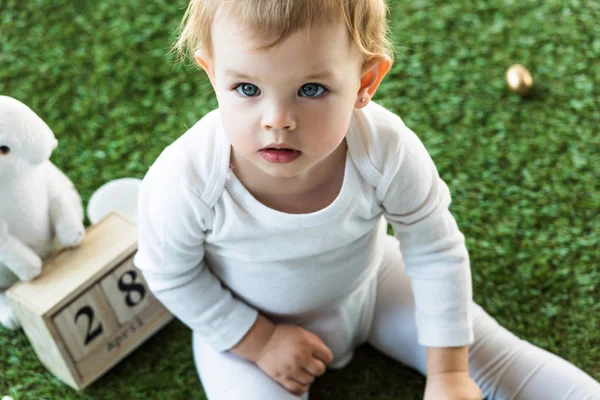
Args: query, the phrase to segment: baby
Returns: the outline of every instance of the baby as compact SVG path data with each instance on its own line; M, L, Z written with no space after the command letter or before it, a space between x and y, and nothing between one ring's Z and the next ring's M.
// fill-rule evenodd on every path
M448 209L451 198L422 142L396 115L371 101L392 63L392 48L387 40L385 0L191 0L176 48L190 53L207 74L218 98L219 108L209 113L160 155L143 180L139 206L139 250L135 259L154 294L170 311L193 330L194 356L199 376L209 400L280 400L307 399L310 385L329 368L341 368L351 360L355 346L367 343L403 364L419 370L427 376L425 400L526 399L535 400L600 399L600 383L566 361L515 337L472 301L469 259L462 235ZM386 235L386 221L394 227L395 237Z

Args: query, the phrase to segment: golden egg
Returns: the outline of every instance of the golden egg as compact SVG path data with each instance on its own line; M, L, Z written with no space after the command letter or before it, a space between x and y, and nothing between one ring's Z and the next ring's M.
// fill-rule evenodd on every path
M512 91L521 95L525 95L529 94L532 88L533 84L533 80L532 76L528 70L522 65L516 64L509 68L506 74L506 79L509 86Z

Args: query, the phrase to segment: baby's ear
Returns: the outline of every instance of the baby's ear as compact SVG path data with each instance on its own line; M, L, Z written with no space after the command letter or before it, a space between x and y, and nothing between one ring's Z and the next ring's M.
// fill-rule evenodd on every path
M200 50L196 50L194 54L196 61L201 68L205 71L211 82L214 89L215 85L213 67L214 64L211 57L207 56L204 52Z
M364 107L374 95L383 79L391 68L392 62L390 58L382 55L383 56L376 56L364 65L361 73L360 84L360 88L357 95L357 99L355 107L358 108Z

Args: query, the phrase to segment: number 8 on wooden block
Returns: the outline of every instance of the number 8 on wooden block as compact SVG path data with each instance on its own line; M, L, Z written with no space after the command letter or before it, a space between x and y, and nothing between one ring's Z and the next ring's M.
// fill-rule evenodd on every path
M133 266L133 257L131 257L112 273L101 281L101 287L107 298L115 314L119 324L124 324L145 309L154 299L151 295L140 271Z

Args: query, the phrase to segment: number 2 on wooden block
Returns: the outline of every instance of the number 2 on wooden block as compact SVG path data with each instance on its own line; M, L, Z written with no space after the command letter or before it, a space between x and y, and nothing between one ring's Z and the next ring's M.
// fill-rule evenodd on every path
M77 298L58 314L54 318L54 324L75 362L82 359L115 333L118 328L118 324L108 303L99 285L95 285Z
M103 326L101 322L99 322L97 328L92 328L92 324L94 323L94 312L93 308L87 305L79 309L76 314L74 320L76 325L80 316L87 316L88 320L88 326L84 344L86 346L91 342L98 336L102 334L103 330Z

